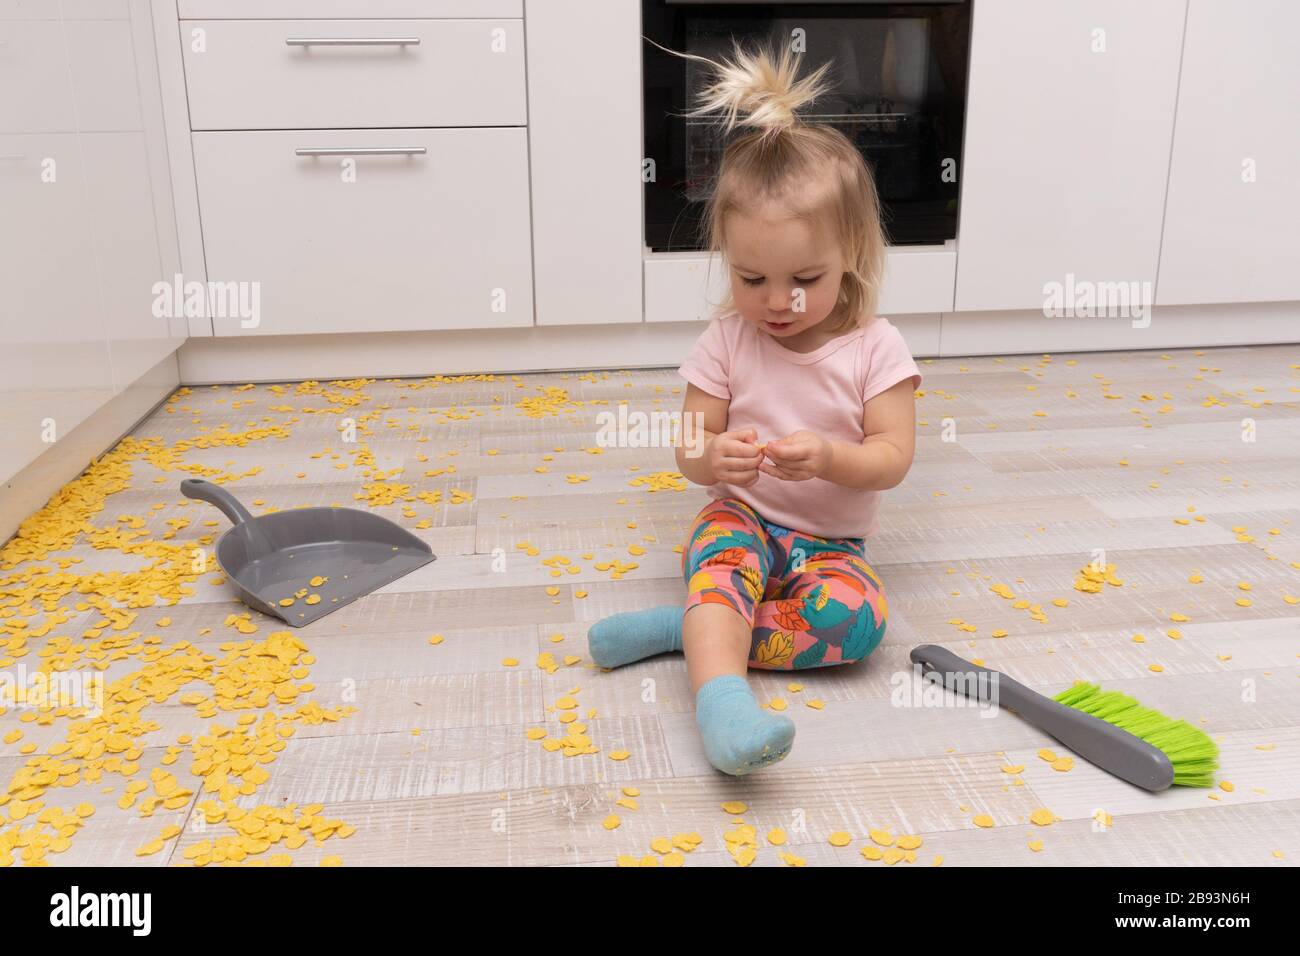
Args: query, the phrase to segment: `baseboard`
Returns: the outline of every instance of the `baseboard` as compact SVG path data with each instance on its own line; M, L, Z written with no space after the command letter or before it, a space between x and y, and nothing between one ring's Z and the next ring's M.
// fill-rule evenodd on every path
M179 351L181 381L186 385L326 379L409 377L441 374L498 373L678 367L706 326L702 321L532 327L508 329L238 337L189 338ZM939 315L908 315L890 319L901 331L917 356L938 354Z
M178 351L181 381L187 385L367 377L407 377L440 374L497 373L677 367L704 328L700 321L533 327L509 329L239 337L191 338ZM1139 350L1300 343L1300 303L1294 302L1154 307L1148 321L1125 318L1053 318L1034 311L890 315L916 358L1118 350Z
M940 333L940 355L946 357L965 356L1214 347L1300 343L1300 301L1186 306L1156 306L1141 320L1124 317L1046 317L1039 311L944 313Z
M44 506L55 492L83 472L90 463L128 433L175 390L180 380L176 356L172 353L123 390L52 445L37 458L3 484L0 496L0 541L7 541L26 518Z

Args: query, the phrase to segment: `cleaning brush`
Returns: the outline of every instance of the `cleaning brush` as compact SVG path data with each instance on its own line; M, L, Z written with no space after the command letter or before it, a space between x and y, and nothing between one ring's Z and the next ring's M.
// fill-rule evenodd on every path
M1168 717L1119 692L1103 690L1095 684L1079 682L1052 698L1045 697L1002 673L969 662L938 645L922 645L911 650L910 659L922 667L922 675L966 696L988 699L996 692L995 704L1004 705L1098 767L1152 793L1176 786L1212 787L1219 748L1205 732L1181 719Z

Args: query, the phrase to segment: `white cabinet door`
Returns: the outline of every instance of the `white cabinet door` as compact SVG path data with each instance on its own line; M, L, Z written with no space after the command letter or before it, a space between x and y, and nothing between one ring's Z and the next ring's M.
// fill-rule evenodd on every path
M178 266L172 187L168 166L159 74L149 0L123 0L130 13L119 19L65 20L64 25L73 67L88 204L99 278L100 295L116 393L132 385L182 344L186 333L184 318L154 315L155 283L173 281Z
M973 7L971 64L961 190L955 306L957 310L1043 309L1047 283L1155 283L1186 0L978 0Z
M643 317L642 287L641 70L640 0L550 0L528 7L528 77L537 325L598 324L641 322Z
M1294 42L1300 34L1300 5L1293 0L1190 0L1156 299L1159 305L1300 300L1300 70Z
M0 2L0 169L0 433L5 440L0 482L9 480L166 359L183 341L184 323L153 316L153 284L171 279L176 263L174 225L149 0L40 0L18 4Z
M0 460L0 482L8 480L113 397L113 377L100 294L96 257L79 134L73 133L18 135L0 133L0 383L0 431L5 441L5 454ZM7 33L0 24L0 44Z
M240 283L241 307L213 317L215 335L382 331L527 326L533 323L526 132L524 128L335 130L194 132L193 142L209 283ZM297 150L352 150L350 155L298 155ZM407 154L375 155L355 152L372 148L413 151Z

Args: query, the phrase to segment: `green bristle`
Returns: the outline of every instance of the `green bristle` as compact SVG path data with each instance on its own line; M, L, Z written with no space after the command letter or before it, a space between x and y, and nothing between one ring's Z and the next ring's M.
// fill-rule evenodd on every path
M1102 691L1098 684L1078 683L1053 698L1060 703L1104 720L1155 746L1168 756L1174 768L1174 785L1197 787L1213 787L1213 777L1218 765L1218 747L1205 732L1181 719L1166 716L1117 691Z

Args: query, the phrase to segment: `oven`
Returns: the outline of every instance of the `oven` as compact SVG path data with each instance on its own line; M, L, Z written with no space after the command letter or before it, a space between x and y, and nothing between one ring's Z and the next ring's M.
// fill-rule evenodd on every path
M806 76L829 60L828 93L800 111L802 121L837 127L855 144L873 172L881 202L886 233L892 244L940 244L956 236L970 33L970 0L924 0L920 2L730 2L726 0L642 0L643 36L670 49L718 60L731 57L733 37L748 48L761 41L779 51L786 43L802 54L798 76ZM710 78L706 65L670 54L643 40L644 170L645 245L654 252L704 249L703 211L725 145L716 116L687 120L681 114L697 105L696 93ZM728 137L741 135L753 127L736 126Z

